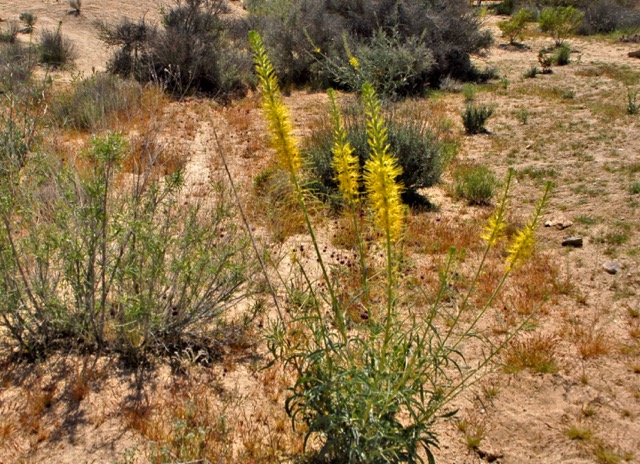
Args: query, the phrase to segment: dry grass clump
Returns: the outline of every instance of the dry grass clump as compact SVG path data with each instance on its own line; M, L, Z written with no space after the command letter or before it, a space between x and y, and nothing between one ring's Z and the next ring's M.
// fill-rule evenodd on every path
M481 217L468 219L457 218L421 213L415 213L407 216L404 244L406 250L414 253L436 255L443 254L453 247L459 250L466 249L478 251L482 244L479 233L480 225L486 218Z
M503 354L503 366L506 373L516 373L525 369L529 369L538 373L556 373L559 369L556 358L557 354L558 338L552 335L545 335L536 333L530 336L515 340L510 346L506 348Z

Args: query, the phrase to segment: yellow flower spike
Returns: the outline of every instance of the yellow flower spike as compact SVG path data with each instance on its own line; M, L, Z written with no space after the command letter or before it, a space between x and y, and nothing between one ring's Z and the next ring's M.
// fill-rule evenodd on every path
M532 254L535 242L535 232L537 228L540 217L547 203L551 188L551 183L547 182L543 195L536 207L531 217L523 229L517 232L508 249L508 255L506 261L507 271L511 271L519 265Z
M397 161L389 152L389 146L387 142L387 132L379 101L372 86L367 82L362 89L362 94L367 122L368 143L372 153L365 164L364 180L370 204L375 214L378 225L388 236L391 241L395 241L401 236L404 214L404 208L401 201L402 186L395 179L402 174L402 169L397 165Z
M334 129L334 144L332 149L333 157L332 165L336 173L335 177L338 183L339 188L345 200L350 203L354 203L358 201L359 179L359 164L357 156L353 155L354 150L347 139L347 134L344 124L341 112L337 104L334 90L329 88L328 93L330 100L330 111Z
M352 67L357 71L359 69L360 65L359 61L355 56L352 56L349 58L349 62Z
M254 62L262 97L262 106L269 124L272 146L276 151L278 162L283 169L295 176L301 166L301 158L293 133L293 129L287 109L283 102L276 75L261 38L257 32L251 31L249 35L249 41L254 54Z
M485 228L481 238L486 241L489 247L495 246L503 237L506 228L506 224L505 220L508 203L510 186L513 174L513 170L509 169L507 176L506 184L502 200L498 205Z

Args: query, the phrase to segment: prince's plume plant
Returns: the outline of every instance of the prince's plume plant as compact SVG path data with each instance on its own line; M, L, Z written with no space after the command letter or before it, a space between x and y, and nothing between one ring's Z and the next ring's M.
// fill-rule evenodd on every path
M471 298L490 251L498 245L503 234L512 173L508 175L503 198L483 234L486 246L480 265L466 294L451 307L443 308L442 301L455 254L451 253L445 269L442 288L433 302L419 308L411 305L398 265L405 209L400 200L401 186L396 179L401 172L387 142L387 131L378 100L371 86L366 83L361 90L366 113L370 156L361 175L346 138L335 93L329 92L332 119L334 126L333 166L340 190L354 218L360 208L369 207L375 226L381 234L386 255L386 268L379 272L363 272L361 296L370 291L380 298L360 298L364 316L360 322L345 319L344 304L335 298L335 292L342 284L323 259L305 203L305 193L299 181L302 166L273 70L259 36L255 32L250 35L265 113L280 166L288 172L307 222L319 269L297 255L294 262L311 304L293 308L283 323L273 325L267 336L273 365L279 365L293 375L294 383L289 387L285 407L294 428L303 425L305 449L313 454L314 462L349 463L436 463L432 450L439 445L433 426L437 420L455 414L444 410L450 401L487 371L493 359L522 326L509 332L497 343L477 328L479 320L487 312L513 267L524 259L533 243L533 234L548 196L548 187L530 222L509 248L509 260L502 280L485 305L479 308L472 307ZM480 343L484 354L472 361L463 342ZM365 247L359 244L362 266L375 269L375 260L364 253ZM359 182L362 175L367 202L359 201Z

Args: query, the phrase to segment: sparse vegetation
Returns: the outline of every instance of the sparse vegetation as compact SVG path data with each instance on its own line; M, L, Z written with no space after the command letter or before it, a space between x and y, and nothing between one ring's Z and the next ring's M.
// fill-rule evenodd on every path
M24 27L22 32L29 34L33 32L37 19L37 16L29 12L24 12L20 14L19 19L24 23Z
M471 205L489 205L493 198L498 187L498 183L494 173L488 167L480 165L461 165L456 167L453 174L454 180L454 191L457 196L464 199Z
M533 18L530 12L525 9L520 9L517 13L513 15L507 20L498 22L498 26L502 32L503 36L509 39L510 44L516 44L516 39L523 40L524 36L523 34L528 22L532 20Z

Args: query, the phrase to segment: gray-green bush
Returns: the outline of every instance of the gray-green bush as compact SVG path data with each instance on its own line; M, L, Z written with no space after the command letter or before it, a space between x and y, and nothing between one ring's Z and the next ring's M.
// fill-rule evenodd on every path
M245 295L247 274L250 261L245 254L247 244L241 233L235 229L232 212L221 191L212 190L209 203L185 198L181 169L160 180L150 168L122 179L118 172L127 153L127 144L117 133L94 138L84 160L85 168L61 163L55 156L42 153L33 156L18 170L8 171L0 188L0 303L0 324L24 356L37 357L61 346L77 345L116 351L136 359L151 351L170 351L195 338L212 337L223 324L226 308Z
M395 2L376 0L349 0L338 2L318 2L314 0L304 0L293 2L274 0L251 0L247 2L251 27L260 31L271 54L280 79L287 85L312 83L318 85L356 89L363 79L374 77L372 84L385 84L377 91L400 95L407 94L419 94L430 85L437 86L445 76L461 79L480 78L478 71L472 66L470 55L486 49L492 42L490 34L480 28L481 20L466 0L402 0ZM352 56L356 58L361 68L368 73L359 82L353 78L353 70L349 69ZM374 78L385 74L387 80Z
M122 79L117 76L106 74L96 74L88 78L75 82L70 88L53 97L49 105L50 114L56 124L62 127L72 127L78 129L86 129L90 130L105 129L110 115L138 106L142 91L140 85L135 81Z
M59 68L73 63L77 56L75 45L62 35L60 24L55 30L45 29L41 31L38 47L40 63L50 66L54 68Z
M430 187L438 182L445 162L450 158L451 147L439 138L426 123L424 116L411 111L388 111L385 115L386 119L390 149L395 153L403 172L399 179L405 189L405 200L409 202L420 201L417 190L426 187ZM315 183L311 185L316 191L326 195L333 195L338 189L332 164L333 130L330 120L322 120L321 126L307 139L304 152L309 161ZM366 120L361 106L353 106L345 112L345 125L349 142L354 149L354 153L359 159L360 166L364 166L370 154L367 139Z

